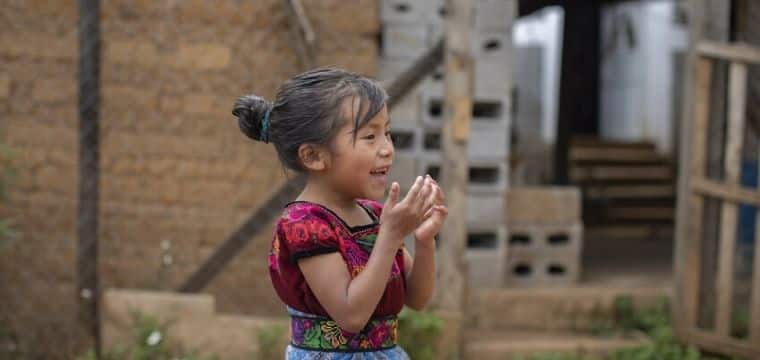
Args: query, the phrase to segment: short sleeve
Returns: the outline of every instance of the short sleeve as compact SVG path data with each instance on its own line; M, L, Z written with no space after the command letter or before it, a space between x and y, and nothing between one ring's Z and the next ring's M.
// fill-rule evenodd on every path
M296 261L303 258L340 251L339 239L329 222L317 216L308 215L295 219L283 219L278 224L278 235L281 240L288 249L292 260Z

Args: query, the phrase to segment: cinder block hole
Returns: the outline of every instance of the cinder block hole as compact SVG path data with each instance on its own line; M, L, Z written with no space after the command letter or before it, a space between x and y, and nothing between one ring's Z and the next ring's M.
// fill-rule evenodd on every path
M523 263L519 263L514 266L512 271L514 275L518 276L519 277L525 277L529 276L532 272L532 267L528 264Z
M411 6L408 4L403 2L399 2L394 5L394 10L400 13L406 13L410 11L411 10Z
M434 180L439 181L440 181L439 177L440 173L440 166L436 165L431 165L427 167L427 169L426 174L430 175Z
M429 106L429 116L438 118L442 116L443 106L443 102L440 100L431 100Z
M502 113L502 103L499 101L477 101L473 103L472 116L475 118L499 118Z
M525 234L515 234L510 236L509 243L511 245L523 246L527 246L531 244L531 238L529 235Z
M472 109L472 116L475 120L492 119L498 119L502 114L502 103L499 101L474 101ZM442 117L443 113L443 101L439 99L434 99L429 102L428 109L429 114L431 117L438 118Z
M448 11L446 7L445 6L441 6L438 10L439 15L442 17L446 17L448 13Z
M439 69L438 69L433 72L432 77L435 81L439 81L443 80L444 76L443 71Z
M499 50L501 47L501 43L499 39L487 39L483 44L483 48L486 52L490 52Z
M553 234L548 237L548 241L549 245L554 246L564 246L569 244L569 237L567 234L561 233L557 233L559 234Z
M566 273L566 269L564 265L558 264L550 264L547 268L547 273L552 276L561 276L565 274Z
M498 242L496 234L492 232L478 232L474 233L469 233L467 240L467 248L488 249L494 249L498 247Z
M499 179L499 169L496 167L490 167L481 166L477 167L470 167L469 172L469 180L471 183L484 184L490 184L497 183Z
M402 150L409 150L413 148L414 138L414 133L410 131L400 130L391 130L391 137L395 148Z
M423 139L423 148L426 150L437 150L441 148L441 134L436 132L426 133Z

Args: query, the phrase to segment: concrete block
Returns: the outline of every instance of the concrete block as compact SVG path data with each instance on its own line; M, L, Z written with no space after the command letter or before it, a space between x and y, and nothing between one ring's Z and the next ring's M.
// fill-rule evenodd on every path
M470 285L475 288L500 288L504 282L504 271L505 259L502 253L498 251L494 251L475 249L468 249L465 256L470 268L468 268Z
M579 261L574 261L566 256L548 253L535 252L531 253L527 252L512 252L510 248L507 252L507 262L505 276L505 286L525 287L548 286L568 286L577 283L580 275L580 265Z
M500 226L504 224L505 204L505 192L501 191L494 192L472 193L467 194L467 199L468 217L467 222L468 226Z
M506 158L509 148L509 140L508 133L509 129L501 126L488 126L487 124L482 126L471 129L468 145L468 156L473 159L482 158ZM441 149L441 144L440 139L441 133L441 129L425 129L422 134L422 149L427 152L440 153Z
M491 193L506 190L508 177L506 159L490 158L482 158L478 159L469 159L469 170L468 193ZM438 181L440 181L441 163L440 154L433 155L429 154L425 154L418 160L419 174L429 174Z
M421 90L417 89L414 89L407 93L400 102L396 103L394 107L390 110L391 126L394 127L413 127L417 128L421 121L422 99Z
M472 119L471 128L484 127L492 128L496 126L503 126L506 130L509 126L511 116L510 111L511 102L509 96L496 96L478 95L474 98L472 110ZM444 102L442 96L431 95L427 92L423 91L422 102L422 121L424 126L432 128L441 128L443 124L443 118Z
M470 283L473 287L484 288L497 288L501 287L504 281L504 270L506 258L506 247L505 243L506 231L503 226L497 225L495 226L469 226L468 231L467 248L465 256L469 265L469 271Z
M476 29L498 29L502 30L511 28L513 22L516 15L517 1L509 0L477 0L474 11L474 25Z
M576 187L522 187L510 189L507 194L507 220L509 224L530 223L575 223L581 221L581 199L580 190Z
M578 262L582 251L583 241L583 225L579 222L563 224L512 224L508 225L508 237L507 242L511 253L548 253L575 258Z
M407 68L413 64L414 60L412 59L402 59L382 57L378 59L378 72L377 79L383 81L387 81L391 80L395 78L402 72Z
M505 105L505 109L511 109L511 101L510 101L511 90L513 86L512 71L508 70L512 68L512 62L510 57L496 57L492 58L480 58L475 60L474 67L474 88L476 97L505 97L509 105Z
M513 54L512 45L512 32L503 30L501 31L480 30L472 32L471 43L471 48L473 59L508 59Z
M393 181L398 182L404 192L409 189L418 174L417 161L413 156L407 156L398 154L395 158L388 177L388 184L390 185Z
M383 31L382 42L382 55L388 58L405 59L414 60L424 53L428 46L428 30L425 25L415 24L402 24L395 23L391 24L386 24Z
M580 272L583 237L582 226L580 222L562 224L512 224L508 225L507 243L508 247L506 278L509 285L530 287L541 285L569 285L578 281Z
M380 18L382 22L387 23L416 24L427 22L440 21L440 12L444 4L444 0L380 0Z
M396 154L398 155L417 156L420 154L422 131L419 127L409 126L406 124L392 124L390 131Z

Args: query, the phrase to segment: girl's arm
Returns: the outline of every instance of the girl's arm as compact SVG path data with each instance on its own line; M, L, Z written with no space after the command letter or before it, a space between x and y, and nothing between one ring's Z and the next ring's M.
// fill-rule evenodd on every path
M436 274L435 251L435 236L440 229L448 213L448 209L443 205L445 197L442 191L432 179L433 189L427 201L433 205L426 216L426 220L414 231L415 243L415 253L414 260L404 248L404 254L406 277L407 283L405 304L413 309L421 310L426 307L432 296L435 286Z
M298 264L309 286L323 307L342 329L351 332L358 332L364 327L374 311L386 288L395 254L403 242L403 238L419 226L427 210L426 206L432 187L429 181L418 178L412 186L403 201L397 203L399 195L399 187L397 183L393 184L380 219L381 224L377 239L366 266L353 280L340 253L320 255L299 260Z

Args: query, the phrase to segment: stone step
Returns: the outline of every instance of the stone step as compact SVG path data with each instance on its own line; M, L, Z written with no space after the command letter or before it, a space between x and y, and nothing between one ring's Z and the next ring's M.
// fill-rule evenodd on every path
M614 319L616 299L620 296L630 296L635 306L641 308L648 308L656 305L659 299L670 294L670 287L634 287L616 288L605 286L585 287L584 286L562 288L508 289L476 289L471 296L469 307L472 311L466 325L471 328L486 331L515 330L560 331L589 331L601 322L608 322Z
M555 333L535 331L506 331L504 332L473 332L469 335L465 351L467 359L490 360L499 360L518 359L533 355L552 353L570 353L587 356L604 356L620 349L644 345L650 340L644 335L633 335L629 337L616 336L612 337L597 337L589 335L566 332L562 333Z

